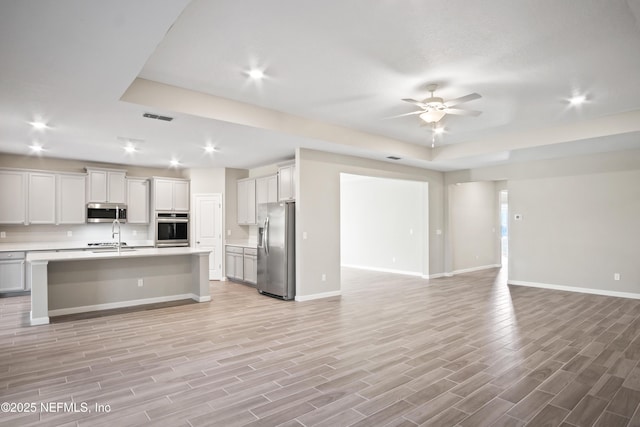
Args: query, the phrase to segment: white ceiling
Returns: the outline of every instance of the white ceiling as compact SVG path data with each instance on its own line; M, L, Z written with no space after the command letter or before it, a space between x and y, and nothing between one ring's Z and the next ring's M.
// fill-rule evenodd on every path
M34 141L45 146L47 156L147 166L166 167L171 158L179 159L184 167L254 167L292 157L296 146L384 160L389 155L401 155L403 164L440 170L448 170L555 157L640 148L640 0L583 0L579 1L536 0L476 2L457 0L418 1L364 0L339 1L281 0L276 2L224 0L114 0L25 0L0 2L0 152L28 154ZM484 112L478 117L447 116L443 123L447 131L430 150L431 132L414 116L392 118L415 109L400 98L426 98L429 83L439 83L438 95L449 100L475 91L483 97L463 106ZM252 66L264 69L267 78L259 82L248 79L247 72ZM584 93L589 101L577 109L566 101L574 93ZM124 154L123 138L140 141L137 154ZM145 111L176 117L172 122L144 119ZM51 128L36 133L28 123L41 117ZM202 152L207 143L220 149L212 155Z

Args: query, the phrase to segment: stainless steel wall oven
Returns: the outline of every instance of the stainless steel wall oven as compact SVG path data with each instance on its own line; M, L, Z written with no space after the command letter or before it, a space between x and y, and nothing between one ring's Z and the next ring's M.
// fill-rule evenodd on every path
M156 239L155 243L156 247L189 246L189 213L161 212L156 212Z

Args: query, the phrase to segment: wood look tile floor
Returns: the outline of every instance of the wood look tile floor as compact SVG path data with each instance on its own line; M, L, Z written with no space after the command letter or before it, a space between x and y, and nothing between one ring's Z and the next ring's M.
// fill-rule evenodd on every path
M36 412L0 414L0 426L137 426L416 426L640 426L640 301L506 285L500 270L490 270L428 281L412 277L344 269L343 296L306 302L284 302L259 295L252 287L226 282L211 282L212 303L167 304L143 310L124 310L56 318L51 325L29 327L29 296L0 299L0 402L37 404ZM79 411L41 412L40 403L77 403ZM95 412L95 404L109 406L110 412ZM91 412L81 412L84 403Z

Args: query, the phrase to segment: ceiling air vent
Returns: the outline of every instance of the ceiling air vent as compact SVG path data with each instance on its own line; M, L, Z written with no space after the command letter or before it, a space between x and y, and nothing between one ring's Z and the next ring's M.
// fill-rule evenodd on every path
M402 159L399 157L393 156L389 156L386 158L393 160L398 160Z
M173 119L173 117L164 116L155 114L148 113L144 113L143 116L143 117L147 118L160 120L165 121L172 121Z

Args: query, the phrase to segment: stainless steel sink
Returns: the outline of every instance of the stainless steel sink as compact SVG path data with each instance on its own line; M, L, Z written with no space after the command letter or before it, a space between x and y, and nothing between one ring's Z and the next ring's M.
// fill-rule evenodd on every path
M118 252L118 248L100 248L102 249L97 249L91 251L94 253L109 253ZM120 252L129 252L136 251L136 249L132 248L122 248L121 247Z

